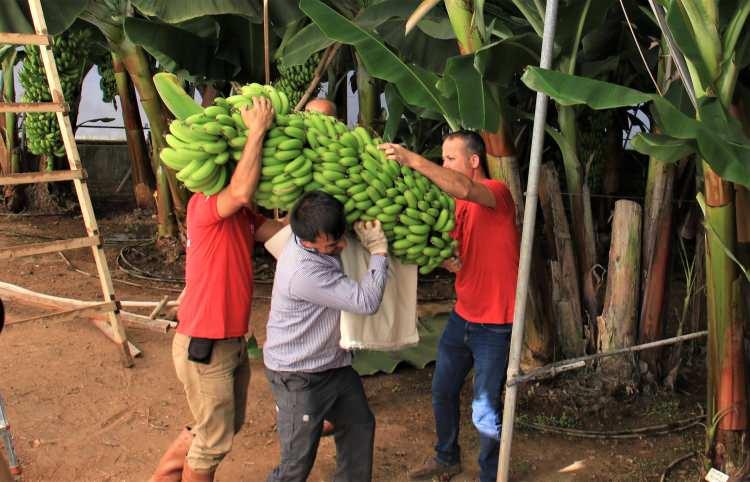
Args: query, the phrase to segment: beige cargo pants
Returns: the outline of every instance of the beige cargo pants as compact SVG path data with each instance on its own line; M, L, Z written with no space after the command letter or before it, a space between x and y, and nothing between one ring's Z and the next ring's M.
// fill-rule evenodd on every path
M241 428L245 419L247 395L250 378L250 369L244 337L215 341L209 365L188 361L188 345L191 337L176 332L171 350L178 379L182 382L194 420L191 431L195 435L187 457L190 468L200 471L213 471L231 450L233 437Z

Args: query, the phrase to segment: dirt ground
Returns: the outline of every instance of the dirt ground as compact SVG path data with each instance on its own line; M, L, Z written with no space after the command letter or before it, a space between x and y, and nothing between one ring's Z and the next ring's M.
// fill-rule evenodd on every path
M13 321L44 312L39 308L11 303L7 305L9 325L0 337L0 392L5 400L25 481L146 481L166 445L189 419L189 410L173 369L170 353L171 335L130 327L127 334L143 352L132 369L122 368L114 345L86 320L23 323L14 327ZM573 480L618 481L659 480L663 470L676 458L702 447L703 429L699 426L680 433L626 440L570 438L517 427L513 445L512 481L564 481ZM654 393L616 402L580 396L587 389L587 373L523 387L518 412L520 421L583 429L607 430L638 427L682 419L697 414L704 394L701 371L693 370L676 393ZM430 395L432 368L421 370L401 366L395 374L365 377L364 384L377 421L374 481L405 481L407 469L431 456L434 434ZM278 459L274 404L259 361L253 361L247 422L217 474L217 481L263 481ZM72 270L58 254L6 261L0 267L0 280L54 295L90 300L99 298L98 281ZM153 236L152 218L122 214L100 219L119 300L159 300L165 293L175 297L179 284L158 284L133 277L116 268L115 257L125 245ZM0 243L2 247L54 238L82 236L83 232L80 216L13 216L0 214ZM460 482L478 480L477 453L478 441L470 420L469 382L463 396L462 448L464 472L451 480ZM332 439L323 439L310 481L331 481L335 463L335 446ZM270 284L257 285L251 322L262 343ZM696 459L678 464L667 480L698 480ZM67 252L68 260L79 270L95 272L89 250Z

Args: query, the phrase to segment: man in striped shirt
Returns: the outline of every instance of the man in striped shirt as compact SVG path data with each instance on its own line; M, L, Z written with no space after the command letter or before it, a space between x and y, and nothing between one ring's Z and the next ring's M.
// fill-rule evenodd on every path
M387 272L387 242L379 222L357 223L355 230L363 245L371 254L368 273L358 282L344 275L339 255L346 245L344 236L346 225L343 204L326 193L314 191L305 194L293 209L290 219L293 235L279 257L276 270L264 352L266 371L277 406L277 424L281 445L281 461L268 478L269 482L306 481L315 459L324 419L330 420L336 425L337 467L334 480L342 482L365 482L371 480L375 420L368 404L360 378L351 366L351 354L339 347L341 310L370 315L378 310L384 291Z

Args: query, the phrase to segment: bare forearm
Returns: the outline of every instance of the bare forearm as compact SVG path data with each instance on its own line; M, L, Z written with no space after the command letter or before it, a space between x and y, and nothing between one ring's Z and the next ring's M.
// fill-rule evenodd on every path
M252 199L260 177L261 167L260 157L265 132L248 133L248 139L245 145L240 159L232 176L229 188L234 197L248 202Z
M411 151L409 154L408 165L426 177L435 184L443 191L457 199L466 199L469 195L472 186L472 182L469 178L458 172L440 166Z

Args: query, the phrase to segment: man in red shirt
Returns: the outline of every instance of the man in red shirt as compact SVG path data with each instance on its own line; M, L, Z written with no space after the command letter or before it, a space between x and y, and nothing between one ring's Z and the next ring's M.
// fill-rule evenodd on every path
M254 212L251 203L260 176L263 139L275 115L268 99L256 97L252 109L244 109L241 113L248 130L246 145L228 186L215 196L207 196L196 192L189 201L187 212L186 285L180 299L179 322L173 342L172 353L178 378L182 382L194 420L192 427L184 429L163 456L150 480L154 482L174 482L213 481L216 468L231 448L234 435L243 425L250 374L245 338L248 328L253 286L252 252L255 241L265 242L282 227L281 223L269 220Z
M472 409L472 421L480 434L480 482L496 481L501 418L500 395L505 381L512 324L520 245L511 193L504 183L487 178L486 150L482 138L472 131L457 131L445 137L442 148L443 168L395 143L379 145L388 157L423 174L444 191L456 199L455 216L457 225L451 235L458 241L458 257L445 262L444 267L456 274L455 288L457 301L440 340L432 388L432 395L437 434L436 455L408 474L412 480L431 480L434 476L449 477L460 472L459 423L460 391L471 368L475 370Z

